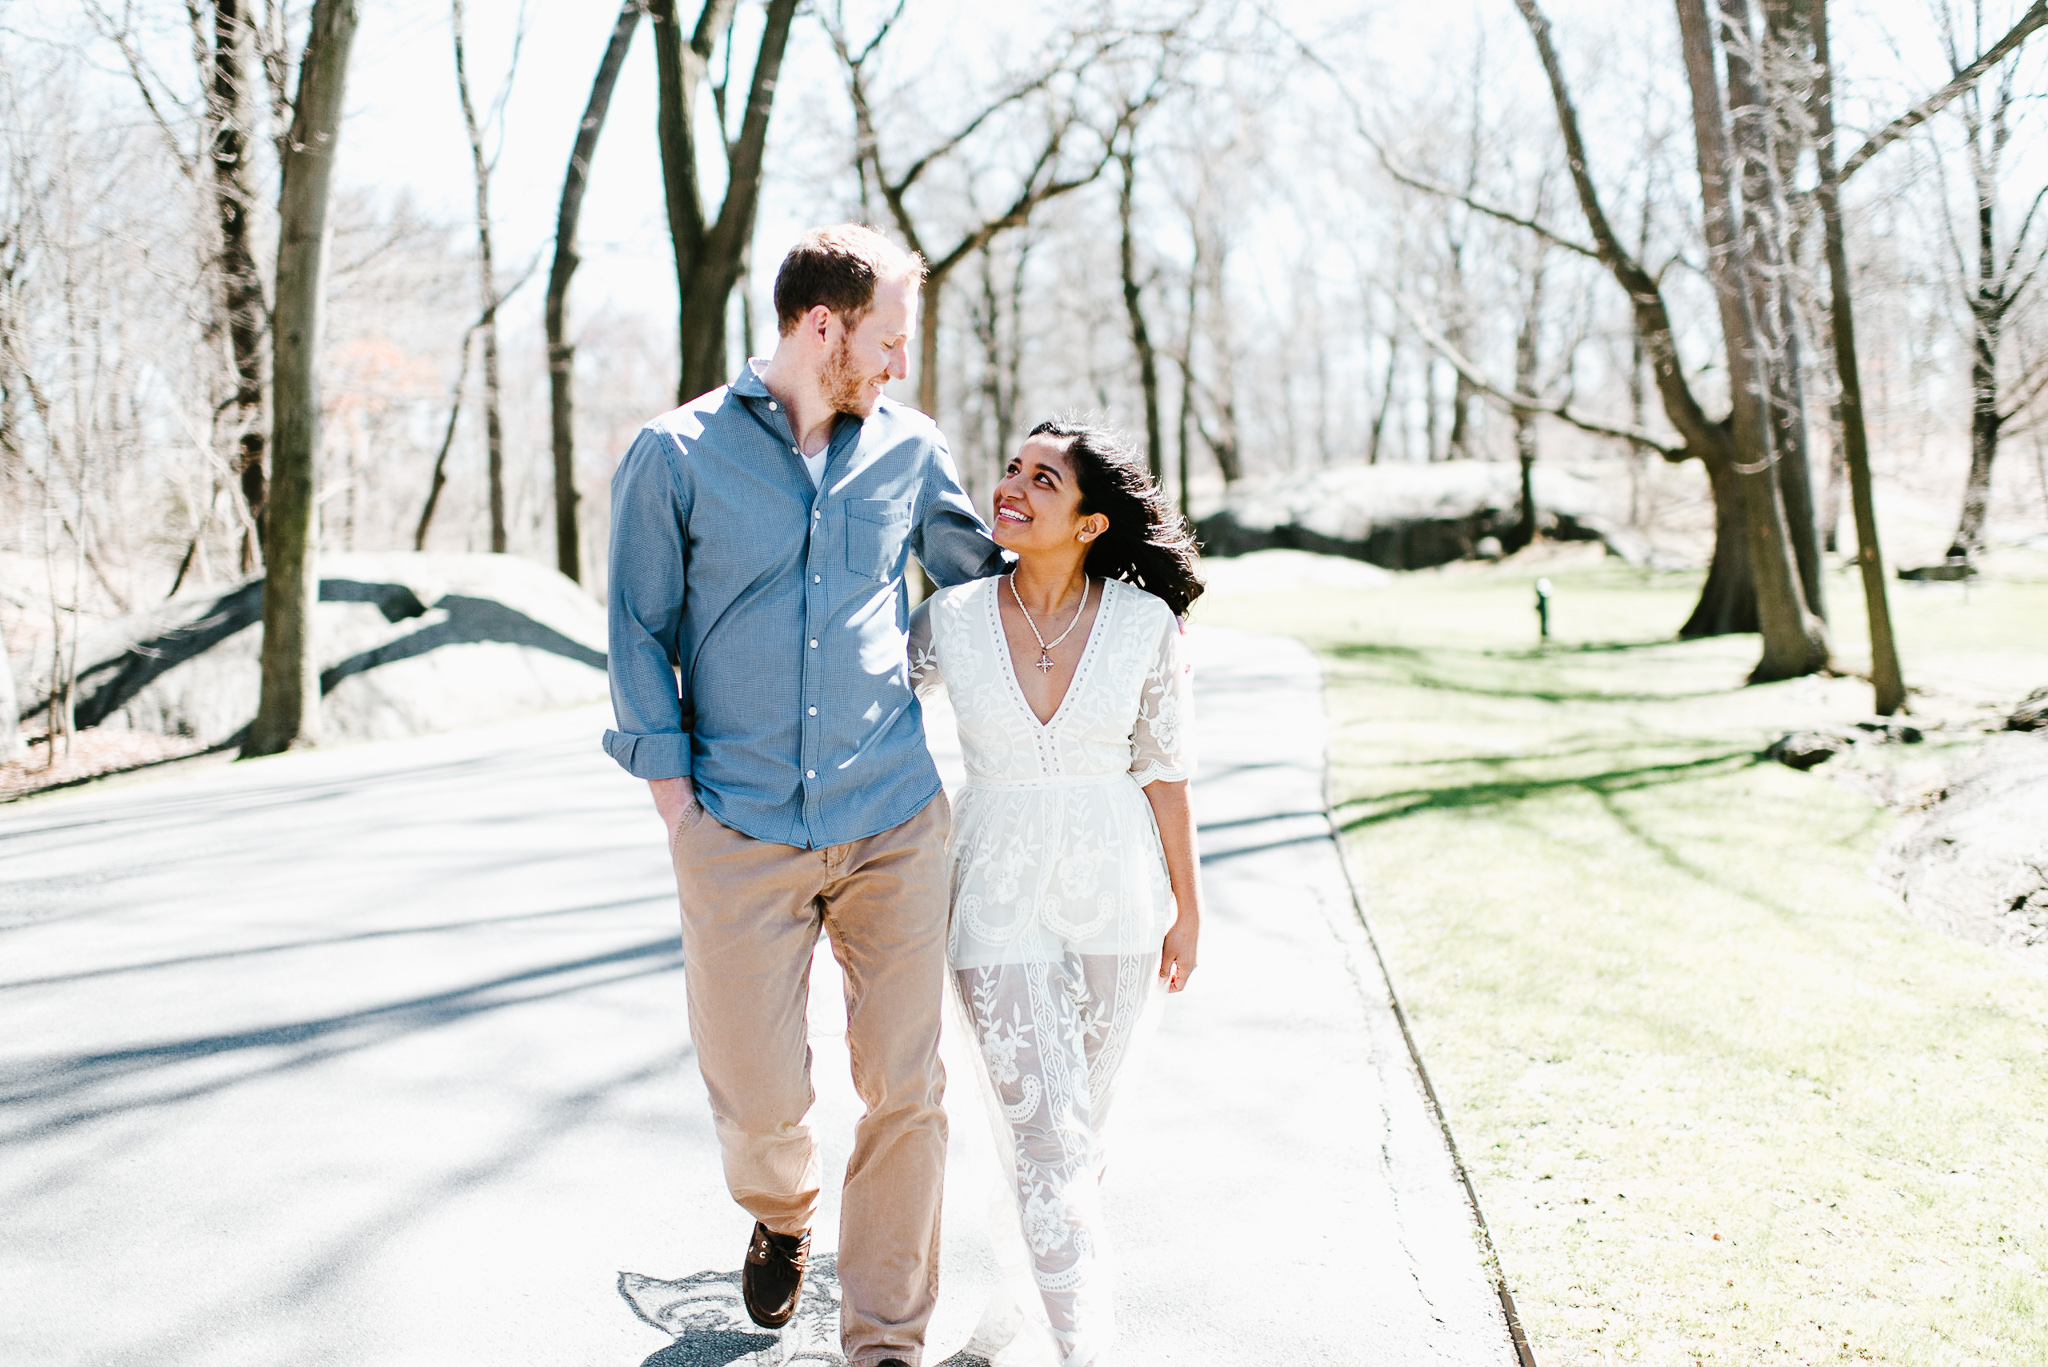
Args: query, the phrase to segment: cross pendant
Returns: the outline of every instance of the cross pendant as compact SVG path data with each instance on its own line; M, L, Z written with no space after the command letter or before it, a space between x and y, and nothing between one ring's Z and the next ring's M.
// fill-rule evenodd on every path
M1042 649L1041 654L1036 663L1036 668L1043 673L1049 673L1054 666L1054 662L1047 652Z

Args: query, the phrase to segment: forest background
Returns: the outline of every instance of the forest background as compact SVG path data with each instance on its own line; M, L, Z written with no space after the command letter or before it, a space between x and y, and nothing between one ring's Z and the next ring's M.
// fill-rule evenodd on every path
M641 422L772 346L771 263L804 226L852 217L909 236L941 267L926 344L902 396L935 412L978 499L1021 432L1053 411L1096 410L1136 433L1193 516L1221 507L1234 483L1355 463L1538 460L1594 472L1659 563L1706 565L1715 546L1714 491L1659 398L1654 349L1582 217L1529 6L1082 0L1003 12L926 0L714 5L675 68L694 78L696 193L716 217L732 156L747 149L747 91L767 35L788 28L732 297L685 356L652 21L633 32L588 170L577 274L563 298L574 390L569 531L559 523L544 307L565 168L606 42L624 26L615 7L512 0L449 7L362 3L335 158L311 540L313 549L500 550L561 566L601 597L608 473ZM255 570L265 481L247 470L269 420L280 162L311 5L243 4L252 77L238 120L246 137L254 347L235 341L209 150L210 26L234 4L10 0L0 18L0 625L12 658L46 660L49 678L21 681L59 729L77 640L97 623ZM2041 100L2048 60L2024 45L1860 167L1842 196L1879 523L1893 564L1980 560L2048 528L2048 313L2035 277L2048 241ZM1731 402L1711 202L1704 205L1681 25L1665 9L1582 0L1546 12L1608 227L1662 293L1683 386L1717 415ZM1864 0L1828 8L1841 157L2043 9L2002 0ZM1809 119L1782 120L1785 261L1770 265L1810 447L1817 545L1853 553ZM1988 338L2000 457L1978 480L1984 514L1972 534L1966 502ZM1811 71L1791 71L1773 89L1807 90Z

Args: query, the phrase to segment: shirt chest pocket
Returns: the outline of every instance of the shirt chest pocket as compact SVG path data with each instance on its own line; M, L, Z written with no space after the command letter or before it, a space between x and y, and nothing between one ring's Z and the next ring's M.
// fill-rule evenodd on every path
M886 581L897 574L911 525L912 499L868 499L849 501L845 504L847 567L853 573L872 579Z

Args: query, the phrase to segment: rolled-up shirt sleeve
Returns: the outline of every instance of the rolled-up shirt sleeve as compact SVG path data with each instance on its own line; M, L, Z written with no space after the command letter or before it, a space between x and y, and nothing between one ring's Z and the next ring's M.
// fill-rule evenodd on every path
M949 450L935 438L929 458L910 549L937 586L948 587L999 573L1006 567L1003 554L976 513L962 485Z
M609 680L617 727L604 733L604 750L628 772L645 780L691 777L690 737L677 685L687 569L686 539L689 500L675 456L675 437L652 427L641 431L613 477L608 586Z

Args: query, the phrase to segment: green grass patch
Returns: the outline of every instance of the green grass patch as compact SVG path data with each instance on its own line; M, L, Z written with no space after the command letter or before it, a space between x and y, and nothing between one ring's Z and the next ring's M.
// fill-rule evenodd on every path
M1872 858L1895 818L1858 788L1754 759L1783 730L1868 716L1868 685L1847 677L1743 688L1755 638L1672 642L1698 581L1596 566L1557 568L1556 646L1535 650L1530 569L1411 575L1384 589L1217 596L1197 609L1204 622L1302 635L1324 654L1333 727L1333 797L1376 932L1472 1175L1539 1362L2048 1364L2048 983L2001 956L1912 923L1872 882ZM1898 599L1907 672L1960 715L2026 676L2048 683L2048 584L2016 582ZM1854 582L1837 576L1832 595L1844 657L1860 646ZM1960 728L1933 734L1915 759L1973 739Z

